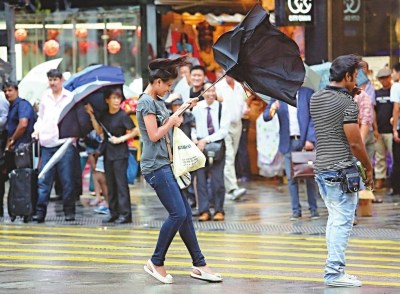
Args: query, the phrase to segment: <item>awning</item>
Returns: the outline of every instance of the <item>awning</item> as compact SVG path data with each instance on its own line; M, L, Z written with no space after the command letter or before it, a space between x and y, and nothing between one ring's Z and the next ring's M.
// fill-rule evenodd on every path
M154 0L155 5L164 6L168 6L174 11L179 13L186 12L193 14L198 13L206 14L211 13L215 15L226 14L235 14L237 13L245 15L252 7L255 3L255 0L199 0L195 1L181 0Z

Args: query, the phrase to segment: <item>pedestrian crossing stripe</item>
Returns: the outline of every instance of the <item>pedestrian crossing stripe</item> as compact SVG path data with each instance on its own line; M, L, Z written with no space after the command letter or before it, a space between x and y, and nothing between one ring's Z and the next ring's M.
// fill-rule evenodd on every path
M115 271L126 270L136 272L137 268L128 265L144 265L146 259L151 255L159 233L157 230L137 230L106 228L56 227L6 225L0 227L0 268L23 268L79 270L96 270L100 267L94 265L100 263L109 265L101 267L104 271L111 270ZM212 261L212 267L222 269L224 278L232 278L321 282L326 255L325 240L321 237L297 236L277 236L200 232L198 236L201 247L208 261ZM399 256L400 242L392 240L373 240L351 239L347 256L349 273L362 276L363 284L390 287L400 287L400 259L393 256ZM184 259L190 261L190 256L179 237L174 240L167 256L168 273L179 275L188 275L190 270L190 262L180 261ZM307 278L294 273L311 273ZM188 271L178 270L187 266ZM366 251L373 248L377 251ZM364 277L370 277L366 281Z

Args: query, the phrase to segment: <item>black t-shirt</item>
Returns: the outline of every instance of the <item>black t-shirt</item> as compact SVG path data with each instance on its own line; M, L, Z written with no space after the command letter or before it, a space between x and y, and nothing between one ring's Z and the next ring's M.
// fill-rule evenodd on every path
M202 92L204 89L204 87L202 87L200 91L194 92L194 88L192 86L190 89L190 98L194 98L199 97L199 101L204 100L204 97L203 96L199 96Z
M392 116L393 106L393 102L390 101L390 89L381 89L375 91L376 97L376 101L375 110L377 115L376 120L377 118L378 132L383 134L388 133L392 133L392 126L390 123L390 119Z
M133 122L127 113L120 109L116 114L105 113L101 116L100 120L111 135L115 137L119 137L125 135L127 130L131 130L136 127ZM118 144L113 144L107 140L109 139L105 131L105 138L107 141L105 153L105 160L116 160L121 159L128 158L129 152L127 143L125 142Z

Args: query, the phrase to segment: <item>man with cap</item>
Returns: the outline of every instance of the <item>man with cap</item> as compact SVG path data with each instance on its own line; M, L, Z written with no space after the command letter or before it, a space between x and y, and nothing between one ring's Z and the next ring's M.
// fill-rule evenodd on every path
M374 125L375 149L375 161L376 159L375 168L375 188L379 189L384 187L387 173L386 155L389 150L392 159L392 143L393 139L392 126L390 120L392 116L393 106L393 102L390 101L390 91L392 83L391 72L390 68L384 67L378 71L377 76L376 76L383 87L375 91L376 100Z

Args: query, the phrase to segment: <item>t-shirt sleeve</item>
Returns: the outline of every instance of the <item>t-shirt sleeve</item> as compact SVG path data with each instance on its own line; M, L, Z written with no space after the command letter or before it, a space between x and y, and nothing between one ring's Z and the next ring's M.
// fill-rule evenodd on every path
M390 100L391 102L395 102L400 103L400 83L394 83L391 88L390 91Z
M133 130L131 129L135 128L135 124L134 123L130 117L130 116L125 113L122 114L124 114L123 119L123 123L124 127L128 130Z
M150 100L148 97L143 97L139 100L137 108L138 113L139 112L141 112L142 116L144 117L149 114L153 114L156 115L156 108L155 103L151 97L150 96Z
M18 106L18 119L26 118L27 119L31 119L33 116L33 110L31 106L30 108L29 102L25 101L20 101L19 105Z
M343 123L344 124L354 123L358 123L358 108L356 103L355 102L351 102L347 107L344 112Z

